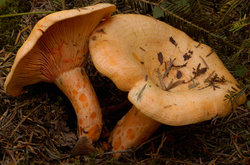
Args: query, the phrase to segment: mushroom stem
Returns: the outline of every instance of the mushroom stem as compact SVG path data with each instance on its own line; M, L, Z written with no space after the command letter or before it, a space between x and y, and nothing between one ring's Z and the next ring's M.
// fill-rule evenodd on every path
M111 143L113 148L112 150L115 151L124 150L131 147L134 147L140 144L146 140L158 129L161 124L158 122L148 117L139 111L138 110L134 105L124 117L120 120L118 122L116 126L113 130L109 139L110 143ZM119 152L118 154L114 154L115 157L119 157L121 155Z
M71 102L75 110L77 116L78 124L78 129L79 137L86 137L92 142L97 141L100 135L102 126L102 116L100 106L94 90L91 84L85 71L79 67L76 68L63 73L57 78L55 82L57 86L61 89Z

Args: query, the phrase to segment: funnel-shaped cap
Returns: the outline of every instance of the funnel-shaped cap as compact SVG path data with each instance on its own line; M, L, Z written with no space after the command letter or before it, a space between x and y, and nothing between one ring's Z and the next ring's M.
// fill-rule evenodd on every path
M223 64L216 54L211 48L203 44L196 42L181 31L167 24L147 16L131 14L121 14L112 17L99 26L92 35L90 41L90 52L94 64L99 71L111 79L116 84L118 88L125 91L129 91L129 99L136 107L140 111L146 115L162 123L170 125L183 125L195 123L211 119L217 115L221 117L229 113L233 107L224 97L232 87L236 88L237 82ZM244 103L245 99L245 94L238 99L238 104Z

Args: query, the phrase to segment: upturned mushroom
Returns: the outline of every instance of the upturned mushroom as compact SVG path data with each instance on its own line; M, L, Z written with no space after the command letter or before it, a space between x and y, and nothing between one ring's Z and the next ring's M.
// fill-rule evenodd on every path
M98 71L110 78L120 90L129 91L128 98L135 106L118 123L112 133L110 138L114 151L121 150L137 145L145 139L145 137L149 137L147 131L138 131L151 127L151 133L160 126L157 122L169 125L178 126L196 123L211 119L216 116L222 117L230 113L233 108L245 102L246 98L244 94L237 100L237 104L231 104L224 98L228 91L233 87L237 89L237 82L226 68L213 50L208 46L197 42L193 40L183 32L167 24L153 18L145 16L132 14L120 14L112 17L104 22L94 30L90 38L89 49L94 64ZM151 119L149 127L146 117ZM140 116L140 121L137 121L137 116ZM131 129L125 129L128 125ZM143 135L138 134L147 133Z
M20 95L24 92L23 87L40 82L47 82L56 84L70 100L76 112L78 123L78 133L82 143L84 140L86 146L99 139L102 127L102 116L100 107L94 90L83 67L88 55L88 43L89 35L100 22L102 20L109 17L115 9L114 5L104 3L86 7L62 11L51 14L41 19L34 27L26 41L18 51L11 70L5 82L5 91L12 96L16 96Z

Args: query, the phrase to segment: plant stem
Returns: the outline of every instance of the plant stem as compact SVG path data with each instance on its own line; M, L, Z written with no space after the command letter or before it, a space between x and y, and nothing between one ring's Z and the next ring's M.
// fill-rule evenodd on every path
M0 18L5 18L19 16L27 15L38 14L49 14L54 12L56 11L40 11L38 12L32 12L18 13L12 14L0 15Z

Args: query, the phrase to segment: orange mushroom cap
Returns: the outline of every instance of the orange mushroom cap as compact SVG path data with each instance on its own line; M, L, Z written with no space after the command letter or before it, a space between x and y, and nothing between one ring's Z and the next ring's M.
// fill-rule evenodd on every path
M225 96L232 87L236 88L236 81L212 49L206 45L197 42L193 40L183 32L167 24L147 16L131 14L116 15L102 23L91 35L89 46L91 56L96 69L114 81L119 89L129 92L128 98L136 107L141 112L155 120L165 124L174 126L191 124L211 119L217 115L220 117L227 115L236 105L232 105L225 100ZM247 98L243 94L238 100L237 105L244 103Z
M57 77L63 72L81 65L86 59L86 53L88 50L87 42L90 34L103 18L110 16L115 9L114 5L104 3L77 9L74 9L57 12L46 16L37 23L30 34L28 38L17 53L13 66L5 82L5 91L12 96L17 96L23 93L23 87L29 85L43 81L46 82L54 82Z

